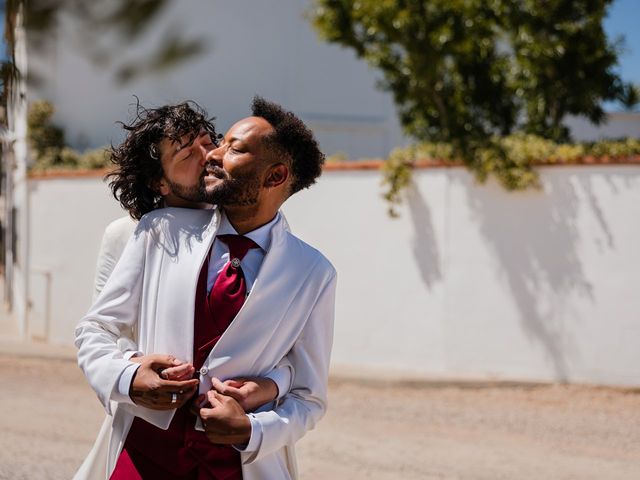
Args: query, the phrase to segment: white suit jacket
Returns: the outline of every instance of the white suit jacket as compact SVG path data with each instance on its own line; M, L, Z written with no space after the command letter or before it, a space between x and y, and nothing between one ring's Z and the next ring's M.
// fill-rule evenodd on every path
M294 375L289 393L270 409L251 414L262 429L262 441L255 452L241 454L245 480L296 478L294 443L321 418L326 409L327 379L333 332L336 274L328 260L317 251L292 235L282 215L271 231L271 243L253 287L243 307L211 352L205 364L208 374L200 376L202 393L210 388L210 377L264 376L286 356L291 363ZM196 286L200 270L214 238L219 219L219 211L166 208L149 213L142 218L113 272L95 303L76 329L78 362L108 413L114 414L107 458L107 477L114 468L135 415L161 428L168 428L175 411L156 411L121 402L116 411L111 411L111 399L122 371L129 363L115 344L121 332L136 327L140 351L167 353L192 362L193 324Z

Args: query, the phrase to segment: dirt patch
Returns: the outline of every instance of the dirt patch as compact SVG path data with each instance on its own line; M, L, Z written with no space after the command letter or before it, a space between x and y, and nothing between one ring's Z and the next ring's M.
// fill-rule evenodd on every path
M297 445L299 467L303 479L393 480L400 479L536 479L640 479L640 394L632 391L575 386L433 386L425 385L376 387L358 382L332 381L330 385L330 409L322 422ZM0 479L70 479L90 447L105 414L75 363L68 361L9 357L0 355L2 386L0 390Z

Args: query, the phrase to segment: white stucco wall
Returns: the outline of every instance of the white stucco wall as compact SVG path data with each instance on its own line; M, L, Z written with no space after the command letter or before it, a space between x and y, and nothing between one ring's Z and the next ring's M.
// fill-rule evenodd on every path
M73 345L73 328L90 305L98 250L104 229L108 223L124 214L106 186L99 177L69 178L57 180L30 180L30 242L31 268L29 297L32 305L28 321L28 332L30 336L57 344Z
M637 293L640 276L640 166L583 166L542 168L543 190L509 194L493 183L478 186L463 168L418 170L399 220L388 219L379 189L380 175L374 171L326 172L316 186L289 199L284 209L294 232L326 254L340 272L333 363L335 368L378 369L414 375L454 378L590 382L640 386L640 297ZM31 180L32 266L51 273L49 341L70 344L74 324L89 306L97 249L105 225L122 214L99 178ZM31 273L33 313L30 323L31 334L44 335L46 286L43 273Z

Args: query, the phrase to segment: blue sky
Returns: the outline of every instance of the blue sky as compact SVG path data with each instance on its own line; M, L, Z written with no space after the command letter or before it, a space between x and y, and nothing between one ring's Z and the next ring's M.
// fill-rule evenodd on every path
M640 4L637 0L615 0L610 9L609 13L604 25L607 33L610 39L614 39L624 35L625 40L624 44L625 48L619 59L620 67L619 71L623 79L634 83L640 85L640 28L638 27L640 16L636 11ZM0 59L5 59L4 38L4 10L0 14L0 33L2 31L0 51Z
M605 29L610 39L613 39L621 35L625 36L625 51L619 56L620 72L623 80L640 84L640 30L638 27L640 16L637 10L640 4L637 0L616 0L610 8L609 15L605 22Z

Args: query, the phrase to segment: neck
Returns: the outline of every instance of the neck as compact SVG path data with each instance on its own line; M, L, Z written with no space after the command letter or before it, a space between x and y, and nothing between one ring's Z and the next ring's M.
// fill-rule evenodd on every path
M243 235L256 229L270 222L277 215L277 209L256 208L255 206L247 207L226 206L224 209L227 218L238 234Z
M208 208L210 204L204 203L194 202L182 199L173 195L164 196L164 200L165 206L170 207L174 207L196 209L201 209Z

